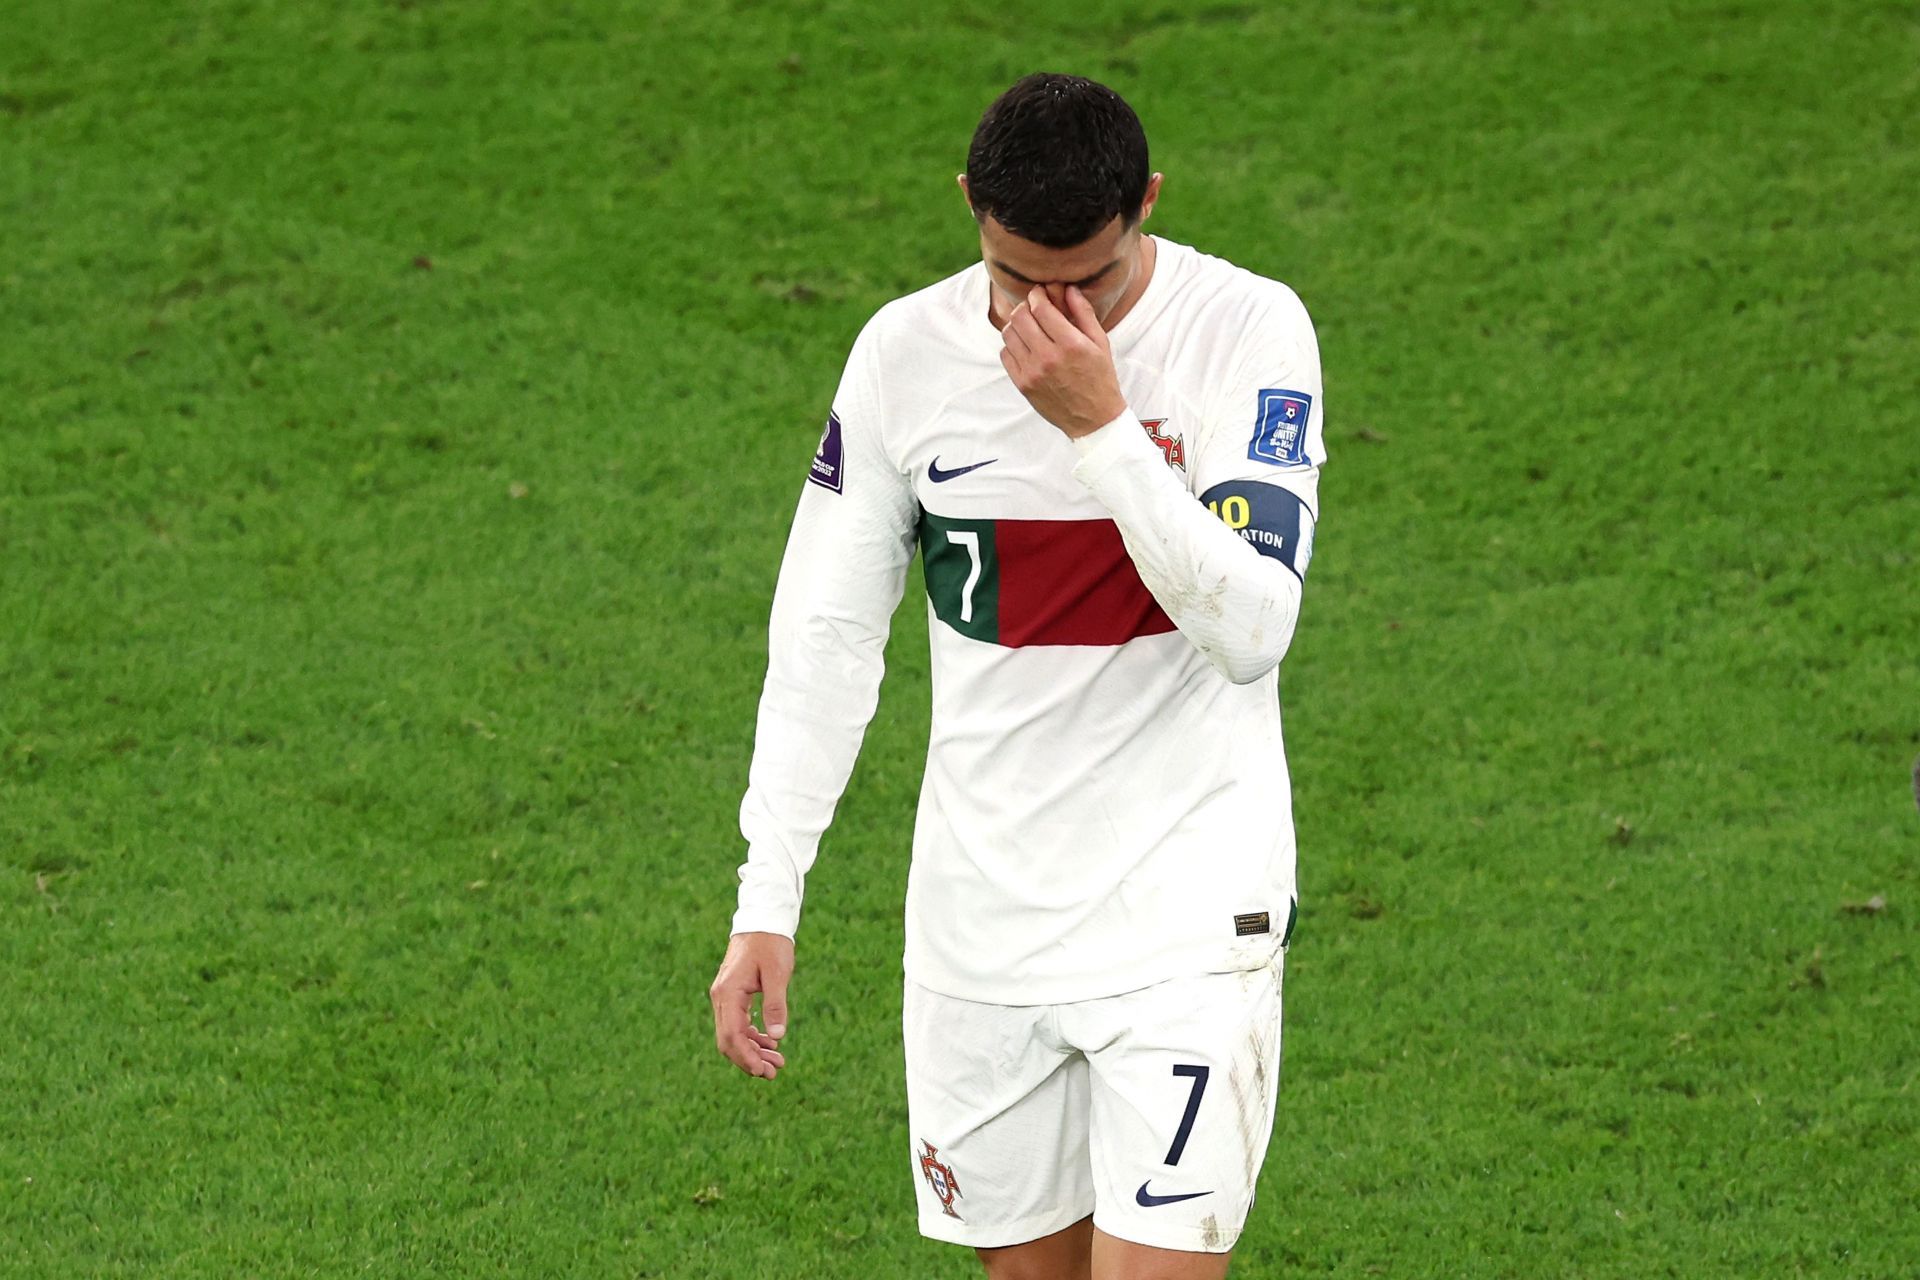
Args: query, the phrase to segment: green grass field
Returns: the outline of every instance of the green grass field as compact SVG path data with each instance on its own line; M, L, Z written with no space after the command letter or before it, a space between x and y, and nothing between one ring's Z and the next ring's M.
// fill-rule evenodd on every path
M1920 10L1905 0L1574 5L1545 0L1269 6L1094 2L1028 13L969 0L901 12L879 4L174 3L26 0L0 26L0 1276L969 1277L971 1255L916 1236L898 1033L900 904L928 712L923 604L910 585L879 717L808 891L789 1070L773 1085L742 1079L713 1052L705 989L725 942L769 597L786 527L846 346L878 304L964 266L977 251L953 179L984 104L1030 69L1108 79L1138 107L1168 182L1153 228L1294 284L1319 323L1330 426L1321 541L1298 639L1282 673L1303 853L1280 1114L1240 1277L1920 1277L1920 825L1908 776L1920 744L1920 76Z

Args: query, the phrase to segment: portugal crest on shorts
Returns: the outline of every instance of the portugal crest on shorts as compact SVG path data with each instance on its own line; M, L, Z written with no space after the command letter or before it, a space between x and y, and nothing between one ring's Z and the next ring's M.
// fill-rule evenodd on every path
M921 1171L941 1204L946 1215L959 1219L959 1215L953 1207L954 1200L962 1196L951 1167L936 1160L937 1149L923 1139L922 1144L924 1150L918 1157Z
M1162 418L1142 419L1142 424L1153 443L1161 449L1169 466L1185 469L1184 439L1181 435L1160 432L1167 419Z

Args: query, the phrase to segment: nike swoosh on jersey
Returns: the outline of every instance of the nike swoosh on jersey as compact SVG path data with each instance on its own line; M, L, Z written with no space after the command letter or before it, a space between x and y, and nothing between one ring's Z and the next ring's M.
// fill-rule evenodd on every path
M996 458L948 470L940 469L937 457L930 461L927 474L930 481L934 483L942 483L997 462Z
M1141 1185L1136 1194L1136 1203L1142 1207L1155 1207L1210 1195L1212 1191L1167 1195L1152 1195L1148 1189L1150 1179Z

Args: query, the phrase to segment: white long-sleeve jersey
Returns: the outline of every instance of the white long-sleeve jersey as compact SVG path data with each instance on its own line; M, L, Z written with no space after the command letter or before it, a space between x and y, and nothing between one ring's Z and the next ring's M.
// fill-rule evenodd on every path
M1004 371L982 263L881 308L856 339L798 507L773 603L768 667L741 827L748 844L733 930L795 934L806 873L842 793L878 696L886 635L916 548L924 560L932 659L932 722L907 891L907 977L938 993L999 1004L1054 1003L1116 994L1177 976L1262 967L1293 922L1295 844L1275 671L1293 633L1317 515L1323 415L1317 339L1293 290L1184 245L1157 238L1155 269L1142 296L1108 336L1129 413L1076 441L1038 416Z

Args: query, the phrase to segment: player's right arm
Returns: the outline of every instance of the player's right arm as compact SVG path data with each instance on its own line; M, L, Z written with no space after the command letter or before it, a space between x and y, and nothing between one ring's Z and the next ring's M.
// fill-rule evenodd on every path
M1299 612L1317 512L1317 481L1322 461L1321 378L1317 340L1304 307L1290 289L1271 282L1260 302L1222 327L1238 340L1219 385L1204 399L1201 419L1187 434L1187 482L1180 481L1131 411L1075 441L1082 455L1074 473L1109 508L1140 578L1186 638L1226 679L1243 684L1266 678L1280 663L1291 642Z
M770 1079L785 1062L776 1049L787 1023L787 991L805 878L846 784L877 700L889 623L901 598L919 511L909 480L888 459L881 424L881 322L876 316L854 344L799 503L776 588L769 633L769 659L740 826L748 845L728 952L710 990L718 1049L745 1072ZM753 1027L749 1010L754 993L763 994L762 1027Z

